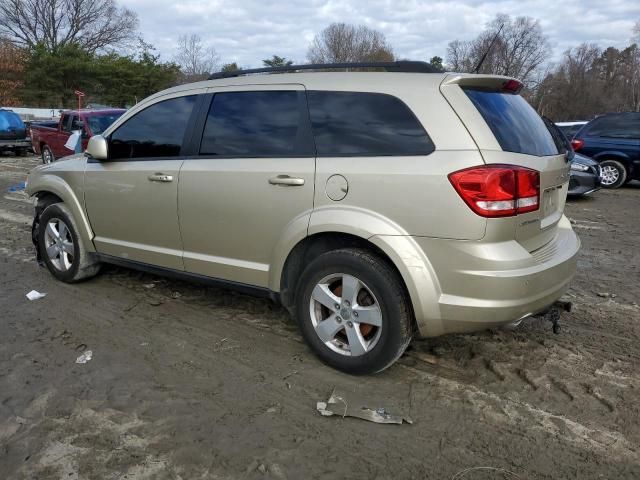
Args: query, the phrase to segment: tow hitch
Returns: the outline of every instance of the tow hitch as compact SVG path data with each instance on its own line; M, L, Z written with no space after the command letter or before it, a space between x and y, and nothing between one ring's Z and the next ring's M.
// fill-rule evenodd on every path
M571 312L572 308L572 302L562 301L558 300L550 308L544 315L544 318L552 323L552 330L554 334L560 334L560 323L559 325L560 315L561 311L567 312Z

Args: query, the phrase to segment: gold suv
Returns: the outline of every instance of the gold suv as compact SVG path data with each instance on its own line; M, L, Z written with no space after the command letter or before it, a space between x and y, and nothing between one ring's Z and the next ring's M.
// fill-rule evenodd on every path
M375 65L378 71L337 71L305 71L309 66L288 68L296 72L244 71L166 90L141 101L102 134L91 139L86 153L33 169L28 179L28 194L37 197L33 234L39 258L57 279L70 283L95 275L104 262L236 288L270 297L282 303L297 320L308 344L325 363L352 374L382 371L400 357L414 334L426 337L477 330L512 323L549 309L566 289L574 273L580 243L563 213L567 191L571 153L551 126L543 121L518 93L522 86L516 79L495 76L438 73L418 61Z

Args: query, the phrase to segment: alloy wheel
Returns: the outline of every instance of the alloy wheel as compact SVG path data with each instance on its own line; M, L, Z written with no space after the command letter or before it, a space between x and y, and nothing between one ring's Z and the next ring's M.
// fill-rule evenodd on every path
M615 184L619 180L620 173L616 167L610 165L606 165L601 167L601 180L603 185L608 186Z
M354 276L340 273L336 273L325 277L317 283L312 292L310 300L310 316L315 332L323 343L334 352L347 356L361 356L372 350L379 341L383 326L381 307L371 289L363 282Z
M44 236L46 252L49 259L53 266L60 271L65 272L69 270L73 264L75 253L73 238L69 229L65 222L57 218L51 218L46 225Z

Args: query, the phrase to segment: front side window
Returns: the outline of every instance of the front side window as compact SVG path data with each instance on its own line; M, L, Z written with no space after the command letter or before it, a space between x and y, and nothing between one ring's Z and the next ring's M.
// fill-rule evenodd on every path
M434 151L435 147L426 132L413 113L401 100L391 95L375 93L326 91L308 91L308 103L317 152L319 156L394 156L427 155Z
M156 103L136 114L119 127L111 134L109 142L109 158L113 160L120 159L167 157L179 156L188 123L196 101L196 95L173 98Z
M209 110L205 125L200 148L200 155L252 157L301 156L313 155L313 147L310 140L306 138L299 93L295 91L248 91L215 93Z
M463 90L478 110L493 133L503 151L539 156L552 156L560 153L551 133L539 115L520 95L504 92L500 92L471 88L464 88Z

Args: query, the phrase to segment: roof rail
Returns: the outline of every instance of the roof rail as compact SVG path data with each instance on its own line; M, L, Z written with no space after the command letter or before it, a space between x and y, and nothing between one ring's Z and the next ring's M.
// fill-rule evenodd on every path
M294 72L304 70L350 69L373 68L380 68L390 72L421 73L440 73L443 71L427 62L419 61L398 61L396 62L368 62L346 63L313 64L295 65L280 67L273 67L231 71L227 72L218 72L210 75L209 80L235 77L252 74Z

